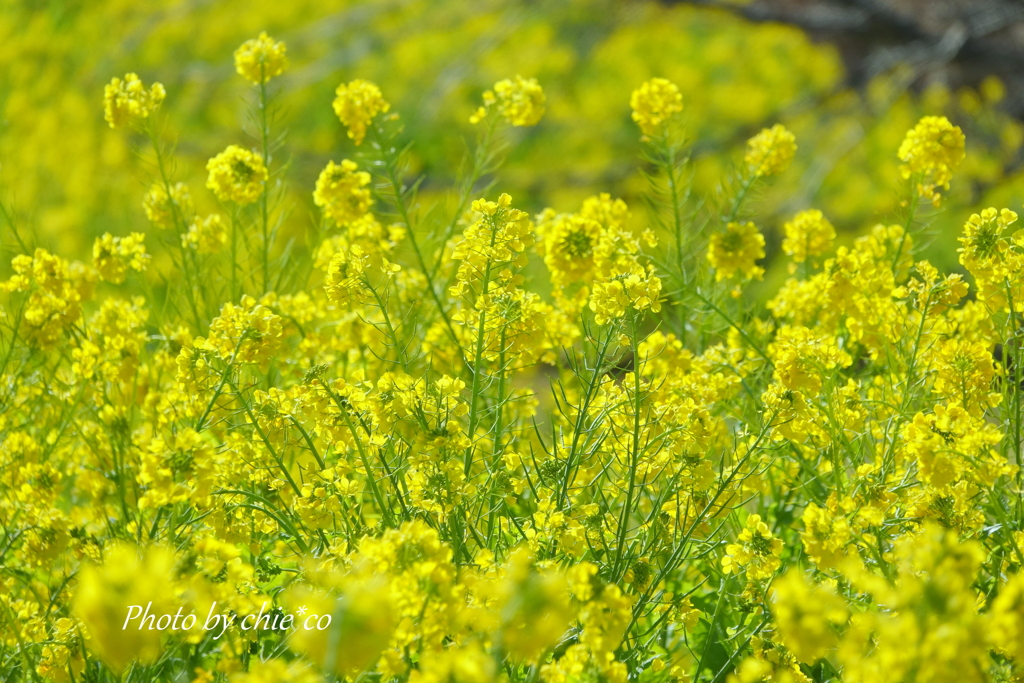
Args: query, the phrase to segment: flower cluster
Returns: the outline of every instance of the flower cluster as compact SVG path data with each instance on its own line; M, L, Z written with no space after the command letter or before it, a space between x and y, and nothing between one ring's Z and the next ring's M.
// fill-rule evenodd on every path
M282 42L276 42L264 32L257 38L245 42L234 52L234 62L237 73L256 85L265 84L272 78L281 74L287 68L286 45Z
M139 124L152 115L162 104L167 94L162 84L154 83L148 90L135 73L127 73L123 80L116 77L104 88L104 117L111 128L121 128Z
M654 135L667 121L683 110L682 95L675 84L663 78L655 78L644 83L631 94L630 104L632 111L632 118L638 125L644 135Z
M368 128L377 114L386 113L390 110L390 104L384 99L380 89L376 84L362 79L357 79L349 83L339 85L336 91L336 97L333 102L333 109L343 125L348 129L347 133L356 145L360 145L364 139Z
M373 202L370 191L367 187L371 180L369 173L359 171L356 162L345 159L339 164L330 161L319 175L313 195L314 203L323 210L324 214L338 225L343 225L362 218L369 210Z
M792 162L796 152L795 136L781 124L776 124L768 129L764 129L748 141L747 149L744 159L753 177L762 177L776 175L786 170Z
M255 202L263 192L268 176L268 171L262 158L254 152L231 144L226 149L209 160L207 164L208 177L206 186L213 191L221 201L229 201L244 205Z
M715 276L717 280L734 277L738 272L744 279L759 278L764 274L764 269L756 265L759 260L765 257L765 238L751 221L743 222L728 222L724 231L715 233L711 238L707 254L707 260L715 270Z
M734 177L721 178L719 159L693 167L677 118L686 89L659 78L617 93L606 109L625 123L627 100L641 129L628 139L644 163L601 167L629 179L626 194L551 187L548 206L502 192L518 173L543 186L526 163L506 172L491 135L536 122L547 104L538 82L501 80L485 98L483 126L455 188L445 186L406 129L377 118L391 109L378 88L360 79L340 87L333 107L356 145L371 136L358 161L327 162L328 139L297 175L317 182L296 192L288 166L276 166L278 132L262 86L251 119L259 124L259 152L232 146L209 161L207 190L193 196L175 172L185 167L155 134L141 208L131 200L141 232L115 229L80 247L28 248L52 238L49 213L34 233L3 207L14 251L0 293L0 679L41 681L188 680L215 683L378 681L385 683L680 683L691 680L880 682L1017 680L1024 674L1024 509L1020 504L1022 410L1020 366L1024 247L1011 209L981 209L964 224L959 257L967 273L947 273L924 258L919 200L949 185L963 142L945 119L924 119L887 159L911 170L896 220L859 224L829 207L782 214L749 197L784 193L776 178L794 160L795 138L779 125L754 136ZM238 71L260 87L285 68L285 47L264 35L237 50ZM118 81L106 105L120 125L144 123L164 93ZM198 615L183 628L134 627L145 609L152 616ZM330 117L330 95L310 89L318 113ZM742 283L764 276L747 298L729 296ZM287 613L316 626L276 627ZM701 175L714 175L714 195L701 191ZM784 207L812 200L802 189Z
M965 157L965 138L960 128L951 124L945 116L926 116L912 129L908 132L900 146L898 153L899 159L905 164L900 168L904 178L913 179L922 197L938 205L941 198L936 188L948 190L953 172Z
M471 123L476 124L483 120L492 107L508 124L518 127L524 127L536 125L544 115L546 98L543 90L535 79L525 79L517 75L514 79L505 79L495 83L494 87L483 94L483 105L470 118Z

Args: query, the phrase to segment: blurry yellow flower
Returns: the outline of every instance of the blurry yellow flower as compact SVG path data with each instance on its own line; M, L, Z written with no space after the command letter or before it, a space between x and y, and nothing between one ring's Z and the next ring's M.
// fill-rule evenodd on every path
M282 73L287 68L286 45L282 42L276 42L263 31L258 38L249 40L242 44L233 54L237 73L256 85L268 82L272 78Z
M359 170L355 162L345 159L339 164L330 161L319 175L313 195L315 205L322 208L325 214L339 226L359 219L367 213L373 202L369 186L371 179L370 174Z
M764 177L778 174L786 170L794 158L797 148L794 135L781 124L775 124L771 129L764 129L748 141L745 161L754 177Z
M630 104L632 111L632 118L639 126L644 135L652 135L668 120L683 110L682 96L675 84L663 78L654 78L644 83L631 94Z
M156 182L144 197L143 206L147 219L155 226L162 229L171 229L175 227L175 221L185 223L190 219L194 210L192 199L187 185L180 182L170 186L170 197L165 186L162 182Z
M311 615L331 615L330 625L323 629L307 629L300 626L292 631L288 639L289 648L339 676L355 679L365 670L374 664L382 651L387 645L396 625L396 616L391 594L392 588L383 576L366 579L343 577L340 589L335 593L316 591L300 586L292 588L285 594L285 602L293 610L308 608Z
M262 192L269 173L262 159L258 154L235 145L230 145L225 150L209 160L207 164L208 178L206 186L213 191L221 201L232 201L240 205L249 204L257 200Z
M793 258L794 262L801 263L811 256L821 255L829 250L836 235L833 226L824 216L821 211L814 209L809 209L799 213L784 225L785 236L782 246L785 253Z
M248 672L238 672L231 675L228 683L323 683L323 677L306 664L300 661L286 662L280 659L269 659L261 661L254 658Z
M150 664L158 659L163 649L160 630L146 628L141 622L149 602L148 613L158 615L173 613L174 556L170 550L159 547L143 549L125 543L116 543L105 549L103 565L86 564L80 572L73 602L74 614L84 625L88 633L87 645L114 671L120 673L134 660ZM135 621L127 621L130 615L136 615Z
M765 257L765 238L751 221L728 223L725 231L716 233L711 237L706 258L716 271L715 276L718 281L732 277L739 272L744 279L759 278L763 275L764 270L756 265L757 261Z
M112 128L120 128L131 125L135 125L147 118L159 107L167 95L162 84L154 83L148 91L135 73L127 73L124 80L114 77L104 90L104 109L105 119Z
M497 105L497 112L511 125L521 127L536 125L544 115L546 98L542 88L535 79L525 79L517 75L514 80L506 79L495 83L493 90L486 91L483 95L484 106L478 109L470 118L470 122L475 124L482 120L492 105Z
M190 225L187 232L182 235L182 245L187 248L195 249L202 254L210 254L217 253L227 242L227 230L222 216L218 214L211 214L201 219L197 218Z
M133 233L126 237L114 237L110 233L106 233L95 241L93 249L94 266L103 280L116 284L124 282L126 271L130 268L138 272L145 271L150 257L146 252L144 243L145 235L141 233Z
M1006 584L1001 587L992 607L991 616L993 623L989 631L994 645L1002 652L1019 661L1024 657L1024 574L1019 573L1010 577Z
M377 85L369 81L358 79L346 84L339 85L336 91L336 97L333 103L333 109L340 120L348 129L347 133L356 145L360 145L366 134L367 129L377 114L389 112L390 104L384 99L380 89Z
M965 157L965 140L962 130L953 124L944 116L926 116L921 119L916 126L907 133L898 150L898 158L905 163L901 168L902 177L909 179L913 177L918 184L918 190L923 197L938 205L940 198L936 188L948 189L954 170Z
M843 624L848 617L848 607L829 584L812 585L801 571L792 569L773 583L773 612L782 642L795 657L804 663L812 664L838 645L839 639L834 627Z
M495 659L477 644L473 643L462 647L453 646L425 657L419 668L413 670L409 678L409 683L490 683L497 681Z

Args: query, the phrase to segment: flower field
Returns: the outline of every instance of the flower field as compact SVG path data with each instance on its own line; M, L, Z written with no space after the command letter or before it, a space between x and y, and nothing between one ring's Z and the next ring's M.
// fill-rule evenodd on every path
M1024 129L999 111L1002 84L987 78L978 91L910 90L904 74L890 74L859 94L844 88L837 55L783 26L748 26L719 11L594 2L450 5L358 3L302 29L299 9L240 16L237 2L143 15L120 4L2 10L4 111L0 161L0 680L13 682L398 683L925 683L1021 680L1024 675L1024 500L1021 487L1024 236L1018 219L1024 188L1015 168ZM385 45L328 69L322 54L348 23ZM136 66L80 54L106 28L131 39ZM191 77L163 66L190 49ZM756 67L736 56L742 44L765 56ZM452 47L448 19L464 28L463 46ZM210 77L202 60L231 68Z

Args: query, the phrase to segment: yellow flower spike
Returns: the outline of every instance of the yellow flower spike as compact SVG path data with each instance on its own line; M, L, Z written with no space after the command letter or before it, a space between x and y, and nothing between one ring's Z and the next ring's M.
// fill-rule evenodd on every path
M744 160L754 177L765 177L779 174L786 170L794 158L797 148L794 135L781 124L776 124L771 128L764 129L748 141Z
M79 574L73 602L74 613L88 631L87 645L114 671L120 673L134 660L145 664L155 662L164 650L163 632L142 624L147 606L150 615L174 614L172 590L174 557L170 550L158 547L144 549L124 543L116 543L106 549L102 565L87 564ZM134 622L128 618L134 615Z
M156 82L147 90L142 82L135 73L127 73L123 80L116 77L104 88L104 117L112 129L138 125L150 116L159 108L167 94L162 84Z
M227 243L228 236L227 227L222 216L218 214L212 214L200 219L195 219L190 225L186 233L181 236L183 246L190 249L194 249L201 254L213 254L219 252Z
M654 78L644 83L631 94L630 103L632 111L632 118L638 125L645 136L653 135L667 122L683 110L682 96L677 86L669 80L662 78Z
M536 79L525 79L518 75L513 79L505 79L495 83L494 87L483 94L483 106L479 107L469 119L471 124L476 124L483 120L492 106L496 106L496 111L508 124L518 127L526 127L538 124L545 112L546 96Z
M288 65L286 53L286 47L283 42L275 41L264 32L257 38L249 40L242 44L234 53L234 60L237 73L255 85L259 85L267 82L272 78L284 72Z
M965 156L965 138L961 129L953 125L945 116L926 116L921 119L916 126L907 133L898 150L898 158L904 163L901 167L901 173L905 179L915 178L918 184L917 188L922 197L931 201L937 207L942 199L936 188L948 189L955 170Z
M757 261L765 257L765 238L751 221L744 222L728 222L725 231L716 233L711 237L707 254L707 260L715 270L715 276L717 281L733 277L738 273L745 279L760 278L765 271L756 265Z
M796 214L791 221L785 222L784 229L785 237L782 245L783 251L792 258L795 263L803 263L808 257L821 255L829 251L836 236L835 229L819 210L809 209Z
M628 271L595 283L589 306L594 313L597 324L602 325L625 315L627 310L659 312L661 308L660 302L661 280L637 264Z
M357 146L361 144L365 137L367 129L377 115L383 113L387 113L390 109L390 104L384 99L380 89L377 85L367 80L358 79L346 84L339 85L336 91L336 97L332 105L335 113L348 130L347 133Z
M93 253L94 265L101 279L114 284L123 283L128 269L141 272L146 269L150 256L146 253L144 242L145 236L141 233L133 233L126 237L115 237L106 232L102 237L97 239L94 244Z
M833 626L844 624L850 613L845 603L828 584L811 584L801 571L791 569L772 584L772 609L783 645L801 662L812 664L838 646L839 638Z
M147 218L156 227L162 229L171 229L175 227L175 221L190 222L194 210L194 206L188 186L183 183L179 182L171 186L169 197L166 186L161 182L156 182L144 197L143 208Z
M770 578L781 565L780 555L782 547L782 540L774 536L759 514L751 514L747 519L746 525L735 543L726 546L726 554L722 560L722 569L725 574L738 573L745 570L752 579L758 580Z
M345 159L339 164L330 161L319 175L313 195L315 205L323 209L324 214L338 225L344 225L362 218L369 210L373 202L369 186L371 179L370 174L359 170L355 162Z
M263 191L264 185L268 178L268 172L263 160L258 154L235 145L230 145L225 150L209 160L207 164L208 176L206 185L222 201L231 201L240 205L246 205L256 201Z

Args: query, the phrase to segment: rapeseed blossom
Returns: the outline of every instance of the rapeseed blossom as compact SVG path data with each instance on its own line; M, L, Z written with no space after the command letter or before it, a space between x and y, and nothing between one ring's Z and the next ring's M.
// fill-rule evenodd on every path
M263 31L258 38L246 41L234 52L234 62L237 73L256 85L264 84L272 78L277 76L284 72L288 65L286 54L286 47L283 42L275 41Z
M166 96L166 92L162 84L153 82L148 91L136 73L127 73L123 80L116 77L104 88L104 117L111 128L120 128L140 124L147 119L160 107Z
M368 186L371 180L370 175L363 171L359 171L356 163L346 159L339 164L330 161L319 175L313 195L314 203L323 209L325 215L340 226L363 217L368 211L373 202Z
M484 119L491 107L510 125L518 127L526 127L536 125L544 115L546 99L543 89L535 79L525 79L518 75L513 79L504 79L495 83L492 90L485 91L482 97L484 103L470 118L471 123L476 124Z
M744 160L751 174L755 177L764 177L780 174L790 166L796 152L795 136L781 124L776 124L770 128L764 129L748 141Z
M785 238L782 243L782 247L785 253L793 258L794 263L804 263L808 257L821 255L829 251L836 236L835 229L819 210L809 209L796 214L793 219L785 223L784 228Z
M947 118L942 116L926 116L921 119L915 127L908 132L898 150L898 157L904 164L900 167L903 177L909 179L913 178L922 197L931 201L937 206L942 199L936 188L948 190L954 171L965 157L965 138L961 129L951 124Z
M231 144L226 149L209 160L207 164L208 177L206 186L213 191L221 201L229 201L242 205L253 203L258 199L268 178L268 172L263 160L257 153Z
M733 277L738 273L743 279L760 278L765 271L755 263L765 257L765 238L751 221L729 222L723 231L714 234L711 238L707 254L707 260L715 270L715 276L718 281Z
M644 83L631 94L630 104L632 111L632 119L637 123L644 135L654 135L660 127L683 109L682 95L675 84L663 78L655 78Z
M731 176L718 156L693 166L678 121L683 93L662 78L614 94L605 107L628 126L627 103L640 127L627 138L644 156L634 168L594 140L582 161L628 179L622 197L594 189L566 193L516 156L545 132L504 137L511 127L535 124L549 105L560 127L575 108L521 77L494 85L460 179L449 188L423 151L420 112L403 112L404 130L375 86L357 79L339 89L336 112L361 150L357 161L329 162L330 138L294 165L267 163L292 149L267 111L266 87L251 105L258 152L233 145L209 162L206 189L184 183L191 172L152 123L156 91L122 82L110 100L127 134L108 133L112 146L148 134L130 229L110 229L80 246L52 239L53 214L35 224L2 206L11 259L0 288L0 675L51 681L168 680L311 683L343 678L424 683L548 683L726 681L982 681L1020 678L1024 653L1024 519L1020 504L1019 314L1024 308L1024 246L1012 208L970 209L960 242L961 274L925 259L929 220L916 215L920 198L951 183L959 146L951 124L925 120L908 135L912 184L894 189L896 213L859 223L826 196L775 183L795 157L795 138L779 125L755 135ZM263 35L238 50L238 71L260 87L285 68L284 47ZM195 613L184 628L136 628L148 610L154 620ZM541 195L502 192L520 177L544 190L551 206L531 203ZM824 210L777 213L814 199ZM331 97L318 93L315 110L329 118ZM690 91L693 73L666 63ZM686 99L699 131L704 104ZM736 284L764 276L743 299ZM612 96L578 90L582 102Z
M381 91L375 83L361 79L357 79L347 84L342 84L338 86L333 104L333 110L347 130L348 137L352 139L357 146L361 144L365 137L367 130L377 115L383 113L387 113L390 109L390 104L384 99Z

